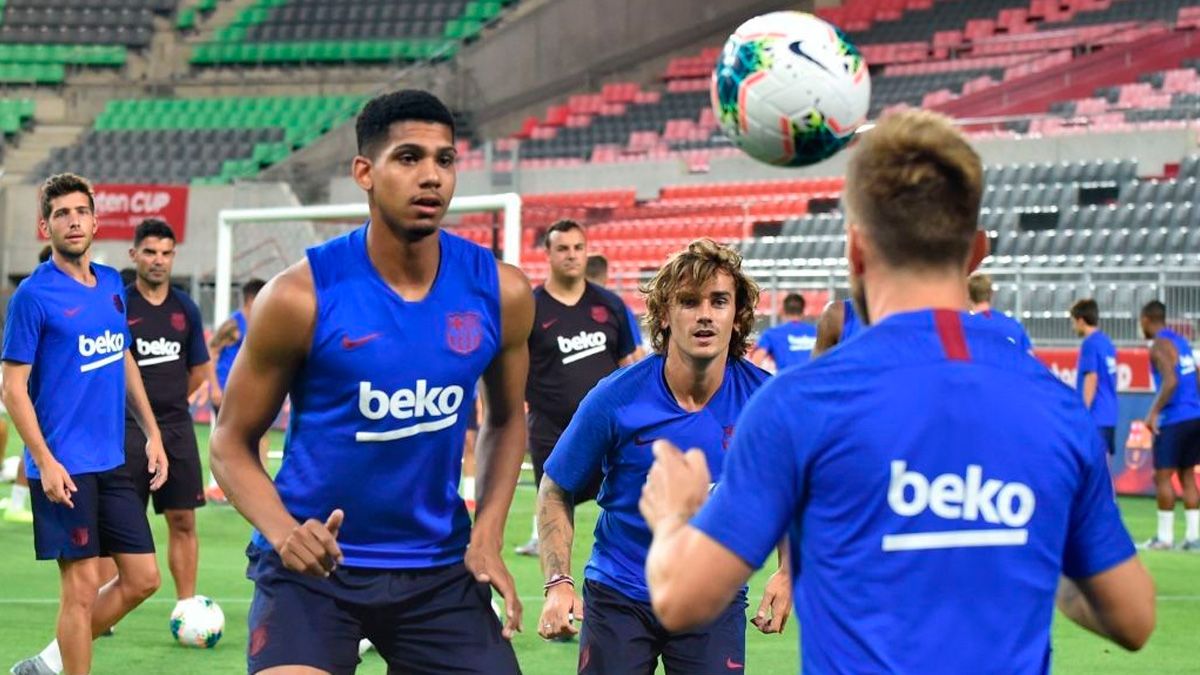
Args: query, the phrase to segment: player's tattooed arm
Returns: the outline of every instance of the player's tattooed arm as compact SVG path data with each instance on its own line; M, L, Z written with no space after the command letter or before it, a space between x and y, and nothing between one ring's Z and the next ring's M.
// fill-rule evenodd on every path
M210 355L210 359L215 360L222 349L236 342L239 337L239 332L236 321L232 319L228 319L214 332L208 343L208 348Z
M840 340L844 318L843 313L844 309L842 303L837 301L831 301L824 309L818 321L817 330L817 335L811 357L815 358L837 344Z
M541 564L546 581L545 592L546 598L538 624L538 634L545 639L558 639L569 638L579 632L574 621L585 619L583 600L570 576L571 568L571 553L574 531L574 497L552 480L548 475L544 475L539 488L538 501L538 522Z
M1150 351L1150 357L1161 377L1160 385L1157 393L1145 418L1145 423L1152 433L1158 434L1158 415L1173 395L1178 385L1178 380L1175 369L1178 354L1174 346L1169 340L1158 338L1153 341Z
M544 475L538 493L538 524L541 564L544 577L548 580L557 575L571 575L571 551L574 533L574 505L573 496L555 483L548 475Z

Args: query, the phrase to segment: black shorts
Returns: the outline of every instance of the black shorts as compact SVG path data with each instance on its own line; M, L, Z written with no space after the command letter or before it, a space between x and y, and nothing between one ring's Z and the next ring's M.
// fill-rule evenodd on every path
M249 613L248 673L285 665L304 665L336 674L356 672L359 639L368 638L388 664L388 673L411 675L452 673L509 675L520 672L511 643L502 636L502 625L492 609L490 585L477 582L462 563L432 568L404 570L338 568L327 578L310 577L286 569L275 551L265 551L252 544L247 551L249 562L247 575L256 585Z
M1200 417L1161 427L1153 445L1154 468L1158 470L1188 468L1200 464Z
M579 675L652 675L661 656L666 674L686 674L745 673L746 598L743 591L711 624L697 630L672 634L661 625L649 604L631 599L609 586L588 580L584 589L586 616L582 624L578 669Z
M53 502L46 496L40 479L29 479L29 485L33 517L35 553L38 560L75 560L121 553L137 554L154 552L154 544L143 503L138 498L137 493L128 477L120 468L97 473L75 474L70 477L78 490L72 496L73 508Z
M161 514L166 510L192 510L205 505L204 490L201 462L193 424L163 426L160 430L169 465L167 482L157 491L150 492L150 476L145 449L146 439L138 427L126 427L125 442L126 461L123 470L130 479L140 498L144 509L152 498L155 513Z
M535 486L539 487L544 473L544 466L559 439L565 430L565 425L551 417L531 408L527 416L528 445L535 476ZM573 495L575 504L593 500L598 496L603 479L602 471L597 470L596 475L592 477L584 488Z

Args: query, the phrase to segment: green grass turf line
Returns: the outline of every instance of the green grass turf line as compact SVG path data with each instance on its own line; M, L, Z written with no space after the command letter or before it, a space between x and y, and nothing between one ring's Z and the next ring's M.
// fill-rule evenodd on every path
M116 636L97 641L93 672L169 672L180 675L245 672L246 616L253 587L244 577L244 552L250 528L231 508L210 506L200 510L197 520L202 544L198 590L220 602L227 618L225 637L214 651L179 647L171 640L167 623L175 594L165 560L165 525L161 517L152 517L164 584L158 594L119 624ZM1157 675L1195 672L1195 631L1200 622L1200 557L1174 552L1151 552L1144 556L1158 586L1160 597L1157 631L1144 652L1131 655L1057 618L1054 628L1054 669L1056 673L1153 673ZM54 564L34 562L30 527L0 521L0 665L3 672L16 661L39 651L51 636L56 612L57 574ZM578 644L547 643L536 637L536 620L541 607L541 575L536 560L512 555L511 548L527 540L530 531L534 494L529 477L518 490L506 533L505 552L525 605L524 632L516 638L515 647L524 672L530 675L555 675L574 672ZM759 635L752 627L747 634L747 671L770 673L796 672L799 626L792 621L783 637ZM1120 501L1128 526L1137 540L1147 538L1154 529L1155 505L1150 499L1124 498ZM578 577L589 552L597 510L593 503L580 508L573 562ZM386 668L374 652L365 658L360 673L383 673ZM757 607L765 574L760 572L751 583L751 612ZM207 448L208 426L197 426L200 448ZM11 433L8 451L15 454L20 445ZM273 434L273 447L280 448L281 435ZM3 485L0 494L7 497L9 486Z

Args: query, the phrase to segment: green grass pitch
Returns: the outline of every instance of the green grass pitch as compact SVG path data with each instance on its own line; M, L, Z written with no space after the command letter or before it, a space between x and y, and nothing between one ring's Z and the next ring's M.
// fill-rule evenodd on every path
M252 587L244 576L244 552L249 532L247 524L231 508L209 506L199 511L201 550L199 590L219 602L227 617L225 636L214 650L189 649L174 644L168 629L168 615L174 603L174 591L165 560L165 525L161 517L152 517L164 583L159 593L119 624L116 636L97 641L93 671L97 673L172 673L178 675L245 672L246 618ZM1152 673L1156 675L1196 672L1196 632L1200 627L1200 556L1171 552L1149 552L1144 557L1159 587L1158 627L1148 646L1140 654L1129 654L1059 619L1054 626L1054 670L1058 673ZM34 562L30 526L0 522L0 661L2 671L20 659L40 651L52 635L57 601L57 573L54 564ZM525 606L524 631L514 643L523 671L530 675L557 675L575 672L577 644L545 643L536 636L535 625L541 606L541 575L536 560L505 553ZM759 635L752 627L747 636L747 668L750 672L780 673L797 672L799 626L792 621L783 637ZM518 490L506 533L505 552L529 537L534 493L528 479ZM1156 506L1148 499L1125 498L1120 503L1133 536L1141 540L1152 534ZM573 562L578 575L590 549L597 509L590 503L579 510ZM364 659L360 673L384 673L386 668L373 652ZM752 611L760 597L763 575L759 574L751 585ZM201 448L207 447L207 426L197 426ZM11 433L8 451L15 454L19 445ZM274 447L279 448L280 436L274 436Z

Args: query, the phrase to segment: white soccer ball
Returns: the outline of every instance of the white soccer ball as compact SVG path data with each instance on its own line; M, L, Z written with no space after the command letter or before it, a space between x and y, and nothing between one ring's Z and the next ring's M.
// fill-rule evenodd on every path
M179 644L190 647L205 648L214 648L223 634L225 619L223 612L217 604L208 597L198 595L178 602L171 615L170 624L171 633Z
M21 457L17 456L5 457L0 468L0 481L7 482L15 482Z
M726 42L712 75L711 98L715 116L725 134L741 149L758 160L777 166L806 166L826 159L847 145L866 118L870 102L870 79L868 68L858 49L834 26L810 14L791 10L760 15L742 24Z

